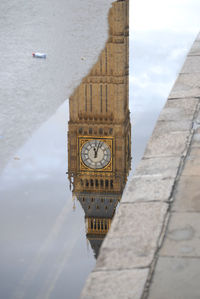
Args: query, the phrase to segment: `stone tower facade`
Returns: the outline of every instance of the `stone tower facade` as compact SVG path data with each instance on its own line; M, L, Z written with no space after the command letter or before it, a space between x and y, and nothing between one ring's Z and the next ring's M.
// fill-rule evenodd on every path
M113 3L109 13L109 37L104 48L99 57L97 62L92 68L89 74L85 77L69 99L70 115L68 137L68 175L70 183L73 187L72 192L79 200L85 212L87 232L87 236L92 240L97 239L93 236L104 237L108 230L116 208L117 204L121 197L127 178L130 167L131 153L131 130L129 106L128 78L129 64L129 0L117 1ZM93 247L96 247L93 241Z

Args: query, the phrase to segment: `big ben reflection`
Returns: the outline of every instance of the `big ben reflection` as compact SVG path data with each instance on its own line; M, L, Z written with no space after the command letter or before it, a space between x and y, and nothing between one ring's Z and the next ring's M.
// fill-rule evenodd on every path
M102 242L105 236L108 231L115 212L116 207L121 198L126 182L130 167L131 153L131 130L129 106L128 78L129 62L129 43L128 39L129 29L129 0L121 0L113 3L109 13L109 38L97 62L86 77L82 81L69 100L70 114L68 137L68 175L70 183L73 187L72 192L77 198L81 204L85 214L86 235L97 257Z

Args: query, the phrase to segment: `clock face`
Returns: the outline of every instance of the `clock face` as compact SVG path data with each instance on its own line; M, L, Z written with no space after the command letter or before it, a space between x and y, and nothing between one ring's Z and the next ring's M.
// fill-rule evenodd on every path
M88 167L94 169L101 169L103 168L110 162L111 158L111 153L110 148L104 141L98 140L94 139L96 140L91 140L86 142L83 146L81 152L81 158L84 164Z

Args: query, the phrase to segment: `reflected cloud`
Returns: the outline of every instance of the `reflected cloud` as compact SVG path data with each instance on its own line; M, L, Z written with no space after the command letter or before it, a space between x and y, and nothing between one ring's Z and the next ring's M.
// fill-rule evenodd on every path
M134 53L130 57L130 65L134 65L133 71L130 75L130 110L133 111L132 116L132 121L134 124L134 129L132 132L132 137L134 141L134 150L133 161L135 168L142 157L147 142L150 137L160 112L166 101L174 82L181 67L184 62L187 53L195 37L195 32L188 32L186 27L182 32L168 29L161 31L157 29L152 31L150 26L147 31L137 30L131 31L132 34L130 38L130 53Z

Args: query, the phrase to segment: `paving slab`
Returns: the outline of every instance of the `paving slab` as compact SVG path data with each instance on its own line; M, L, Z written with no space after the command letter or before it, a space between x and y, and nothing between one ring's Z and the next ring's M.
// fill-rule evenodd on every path
M197 124L200 124L200 109L197 114L196 121Z
M192 120L166 120L168 121L162 120L158 120L157 123L156 128L155 126L154 134L160 135L164 133L169 133L177 131L190 131L193 125L193 124Z
M197 128L194 133L191 145L191 147L200 147L200 128Z
M140 269L136 270L112 271L92 272L89 277L82 292L81 298L84 299L126 299L140 299L142 295L145 281L146 281L148 273L148 269Z
M159 219L163 220L165 214L168 207L168 203L158 202L140 202L142 203L126 204L121 204L119 210L118 210L111 227L109 231L109 237L111 238L125 236L134 236L140 233L142 237L146 235L147 229L152 230L152 235L157 234L156 229L157 231ZM140 230L138 233L138 228L140 225ZM152 215L153 211L155 215ZM125 218L128 221L124 221ZM141 220L145 220L142 222Z
M189 135L190 135L190 131L170 132L158 134L156 129L155 129L152 135L148 144L148 146L145 151L144 156L147 158L159 156L159 157L164 156L178 156L180 157L184 151L186 147Z
M199 55L200 55L200 41L198 40L196 40L193 44L188 55L189 56L191 56L196 55L194 56Z
M188 160L191 158L197 158L197 161L199 159L200 155L200 147L198 146L199 147L191 146L189 151L188 154ZM184 176L184 173L183 174Z
M163 223L167 213L168 204L159 202L149 203L122 204L113 222L107 238L105 240L101 248L101 253L97 261L96 270L112 270L145 267L149 266L153 259L155 251L158 245L158 240L163 227Z
M190 152L189 156L187 156L184 167L182 174L182 175L193 176L200 176L200 147L193 147Z
M181 157L156 157L152 158L147 158L149 159L144 158L141 160L137 168L136 167L135 175L138 176L138 175L149 176L156 175L160 177L161 176L164 178L172 178L176 177L179 166L181 161Z
M200 71L200 56L187 56L187 58L180 73L199 73Z
M176 212L172 213L168 229L164 243L162 248L159 254L161 256L169 256L196 257L200 257L200 250L199 252L200 244L200 213L191 213L185 212L181 213Z
M200 190L199 186L200 180L200 176L181 176L180 180L176 189L174 197L174 202L172 207L172 211L187 212L200 212Z
M200 289L199 285L200 279L200 259L190 258L177 258L161 257L158 261L152 283L150 289L148 299L200 299Z
M169 98L169 99L178 98L179 98L200 97L200 73L189 73L184 74L180 74L177 79L170 93Z
M192 120L194 116L195 111L196 111L199 100L195 98L182 98L184 99L180 99L168 100L164 108L160 114L158 121L159 120L165 120L165 121L169 120L173 120L175 121L180 120L184 120L184 121L188 120Z
M121 203L130 203L146 201L169 201L170 199L171 192L174 184L174 179L170 178L164 178L160 176L153 175L149 177L145 177L141 175L141 176L134 177L129 181L128 186L122 198Z

